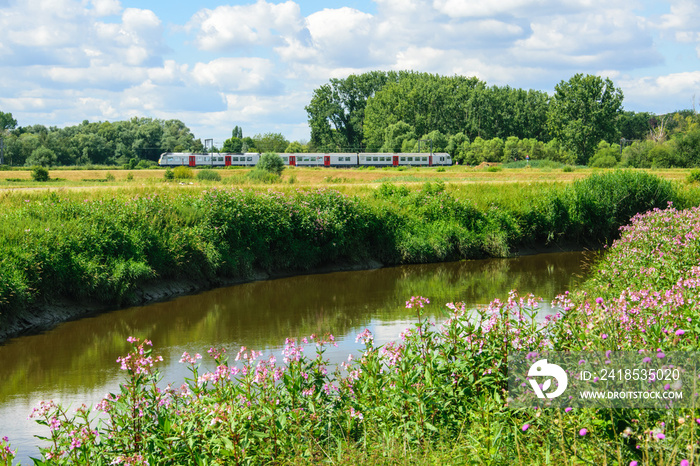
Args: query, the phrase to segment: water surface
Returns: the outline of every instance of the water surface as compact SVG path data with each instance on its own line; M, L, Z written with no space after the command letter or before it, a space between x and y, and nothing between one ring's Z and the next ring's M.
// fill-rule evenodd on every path
M165 358L161 366L165 381L180 384L189 373L178 361L184 351L205 354L210 347L225 347L234 354L240 346L277 353L283 347L285 338L332 333L340 345L327 354L337 362L360 349L354 337L366 327L373 331L377 345L397 338L400 332L416 321L415 311L405 309L405 301L415 295L427 296L433 304L426 311L438 319L444 316L444 303L463 302L471 306L485 305L496 298L505 299L511 289L517 289L521 294L532 293L548 302L557 295L573 287L583 274L591 255L579 252L566 252L513 258L393 267L374 270L301 276L236 285L146 306L129 308L65 323L45 333L10 340L0 347L0 436L8 435L23 464L29 464L28 457L37 455L35 435L48 435L48 431L26 418L41 400L53 400L76 407L83 403L97 403L107 392L115 392L122 379L116 359L128 351L127 336L151 339L157 352ZM210 369L214 366L205 361L204 366ZM551 313L545 305L542 314Z

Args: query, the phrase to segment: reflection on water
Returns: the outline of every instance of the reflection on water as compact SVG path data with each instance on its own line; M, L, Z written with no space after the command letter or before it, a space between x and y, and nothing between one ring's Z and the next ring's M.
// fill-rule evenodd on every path
M336 360L344 358L358 347L354 343L355 334L368 326L375 334L375 341L380 344L397 337L398 333L413 322L414 312L404 308L405 301L413 295L428 296L435 305L427 310L437 316L443 315L442 304L456 301L474 305L486 304L495 298L503 299L511 289L534 294L547 300L572 287L582 274L587 261L585 253L569 252L503 259L405 266L366 271L302 276L232 286L151 305L126 309L66 323L42 334L17 338L0 347L0 436L8 435L25 463L28 454L35 455L33 434L47 434L43 429L38 429L26 417L40 400L47 399L78 405L84 401L93 403L110 391L115 391L121 379L116 359L128 350L127 336L152 339L157 352L165 357L162 369L166 381L180 383L186 374L183 367L177 363L183 351L204 353L212 346L234 350L243 345L257 350L278 351L287 337L300 337L312 334L334 333L341 346L330 355Z

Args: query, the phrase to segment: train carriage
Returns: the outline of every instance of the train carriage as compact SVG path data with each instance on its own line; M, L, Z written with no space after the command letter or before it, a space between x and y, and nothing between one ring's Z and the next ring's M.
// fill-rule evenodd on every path
M327 167L345 167L370 166L380 167L403 166L452 166L452 160L449 154L445 153L305 153L288 154L280 154L286 166ZM201 167L254 166L260 161L261 153L223 153L201 154L179 153L163 153L158 161L159 165L172 167L179 166Z
M256 153L221 153L203 154L181 153L163 153L157 163L161 166L173 167L177 166L204 167L209 166L213 167L236 166L254 166L259 162L260 154Z

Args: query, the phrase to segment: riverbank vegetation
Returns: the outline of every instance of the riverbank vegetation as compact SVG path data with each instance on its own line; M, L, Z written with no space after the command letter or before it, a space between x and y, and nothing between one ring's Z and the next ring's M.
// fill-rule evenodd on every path
M212 284L221 279L247 279L260 270L273 273L303 272L320 266L375 261L385 264L417 263L488 257L504 257L517 248L560 243L597 247L612 240L617 231L633 214L674 202L681 205L695 202L696 191L682 191L669 182L643 172L614 172L595 175L568 185L520 185L501 190L497 196L457 189L451 190L442 182L425 182L417 190L386 182L365 196L343 194L331 189L268 191L211 188L200 192L162 191L45 193L32 196L11 192L4 193L1 205L0 316L3 327L27 310L61 298L116 306L134 302L139 286L153 280L186 279Z
M150 342L131 337L132 351L119 360L126 377L120 392L108 395L95 409L103 414L102 422L85 406L74 412L46 401L31 416L48 428L41 464L198 464L325 463L329 464L388 463L400 457L419 464L608 464L623 465L694 464L700 459L700 415L696 410L586 409L516 409L507 407L507 352L530 351L548 347L558 351L607 350L695 351L700 335L697 324L700 239L700 207L680 210L670 206L634 216L582 287L557 299L566 312L539 323L533 319L540 302L532 296L513 294L473 314L457 303L445 307L446 320L439 325L423 317L429 300L414 295L405 305L416 312L419 322L402 333L398 341L376 348L369 330L356 336L365 346L361 354L336 368L330 367L323 353L335 343L332 334L287 341L281 361L244 347L231 354L213 347L206 362L198 355L183 354L181 362L192 372L184 385L157 388L159 355ZM12 459L9 440L3 440L0 459Z

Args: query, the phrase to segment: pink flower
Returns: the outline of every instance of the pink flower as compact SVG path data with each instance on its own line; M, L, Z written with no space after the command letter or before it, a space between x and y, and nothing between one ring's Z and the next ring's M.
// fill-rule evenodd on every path
M680 466L689 466L690 463L689 462L687 459L683 459L682 461L681 459Z
M571 411L573 409L570 407L566 407L564 411L567 413Z
M588 432L586 428L582 428L579 432L580 437L581 436L585 436L587 433Z
M524 432L528 430L530 426L530 424L524 424L522 427L522 431Z
M675 332L675 335L680 336L684 334L685 332L684 330L680 329ZM688 460L683 460L686 461Z

